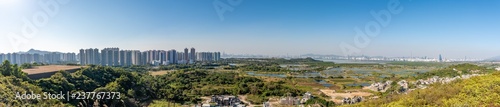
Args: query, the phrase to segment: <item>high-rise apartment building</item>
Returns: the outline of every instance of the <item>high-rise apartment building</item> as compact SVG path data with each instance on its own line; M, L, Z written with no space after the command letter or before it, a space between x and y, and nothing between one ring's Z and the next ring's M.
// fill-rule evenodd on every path
M146 52L141 52L140 59L141 66L142 65L148 65L149 63L147 61L148 57L148 53Z
M195 48L192 47L190 53L190 61L189 59L190 63L194 63L196 60L196 55Z
M101 50L101 65L106 66L119 66L120 64L119 60L121 59L119 59L120 53L119 48L103 48L105 49Z
M100 54L99 49L96 48L92 50L91 48L92 52L92 60L93 60L92 64L96 65L100 64Z
M26 63L37 63L54 64L67 63L71 63L76 62L76 54L72 53L63 53L54 52L45 54L31 53L16 53L0 54L0 61L3 61L8 60L13 64L18 64L18 65Z
M86 57L84 49L80 49L79 52L79 60L81 61L79 61L81 65L86 65Z
M7 60L6 59L5 54L1 53L0 54L0 62L1 60L0 64L4 62L3 61Z
M119 59L120 63L120 66L126 66L125 62L126 64L126 51L122 50L121 50L119 52L119 57L120 61Z
M443 62L443 59L440 53L439 55L439 62Z
M121 50L119 53L120 58L119 62L120 60L120 65L123 66L129 66L133 65L134 62L135 64L135 53L139 52L138 51L130 50Z
M135 51L131 51L131 55L132 59L131 57L132 65L142 65L141 62L141 52L138 50L133 50Z
M11 61L10 59L11 63L16 64L20 64L19 58L19 54L15 53L11 54Z
M183 58L183 60L186 62L184 63L189 63L189 52L188 48L185 48L184 51L183 55L184 53Z
M33 56L34 62L38 63L42 63L43 61L43 56L39 54L33 54ZM75 55L74 57L76 57ZM76 61L75 59L74 61Z
M146 62L149 64L151 64L155 62L161 62L161 54L162 50L149 50L147 51L146 52Z
M221 56L220 52L214 52L213 55L214 53L213 58L214 56L214 61L220 61Z
M176 50L172 49L173 50L169 50L167 55L168 57L169 64L177 64L178 59L177 55L178 57Z
M61 57L61 61L66 62L75 62L76 60L76 54L74 53L62 53ZM33 61L38 62L39 62L36 57L40 55L38 54L33 54L33 58L36 59Z
M7 54L6 55L6 59L10 61L12 64L12 56L11 55L13 54L9 53Z
M168 57L167 59L167 51L162 50L160 51L159 52L159 56L160 60L159 58L161 64L164 65L168 64L167 61Z
M197 55L197 61L207 62L208 61L219 61L220 59L220 52L198 52Z
M192 49L185 48L183 52L179 52L174 49L168 51L162 50L150 50L142 52L138 50L121 50L121 52L119 48L105 48L101 50L94 48L90 48L86 49L80 49L78 54L72 53L66 53L54 52L41 54L35 53L9 53L5 54L0 52L0 61L9 60L12 64L37 63L54 64L79 63L82 65L97 65L97 64L105 66L120 66L143 65L155 65L178 64L188 64L193 63L196 61L220 61L220 52L196 52L195 48L190 48Z
M133 54L132 56L133 51L132 50L128 50L127 52L126 50L126 56L125 61L126 59L125 64L127 66L131 66L133 62L132 58L133 60Z
M80 49L79 56L80 60L80 64L83 65L89 65L91 64L96 65L101 64L101 56L99 52L99 49L94 49L91 48L87 49ZM56 60L59 59L59 62L61 58L57 58L57 57L61 57L61 55L56 55L58 53L51 53L51 54L49 59L51 59L51 62ZM76 59L72 57L67 57L66 58L62 58L63 60L61 61L70 61ZM70 56L75 55L72 53L67 53L62 55L63 57L68 55Z

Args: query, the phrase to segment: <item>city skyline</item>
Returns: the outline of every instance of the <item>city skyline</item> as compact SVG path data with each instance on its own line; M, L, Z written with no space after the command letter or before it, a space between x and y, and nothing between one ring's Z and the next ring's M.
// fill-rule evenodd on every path
M108 47L104 48L82 48L77 52L69 52L53 51L43 50L31 49L28 51L23 51L8 53L0 53L1 55L12 54L31 54L35 51L34 53L45 53L52 54L50 53L65 54L73 54L77 55L83 51L85 52L94 50L98 50L95 52L101 52L111 49L117 51L120 55L122 51L141 52L160 51L169 52L173 50L176 53L180 53L184 54L180 56L183 61L185 54L185 49L188 49L188 56L195 56L199 53L207 53L217 52L221 54L220 58L221 57L230 58L298 58L315 57L321 59L325 58L329 59L333 57L335 59L339 59L362 60L366 60L363 58L373 58L377 60L381 58L403 58L414 59L412 58L421 59L434 59L441 63L445 59L449 60L451 59L455 61L460 61L465 59L469 59L471 61L485 61L491 58L494 59L498 59L497 57L483 58L476 58L465 56L460 58L456 58L444 57L440 54L433 56L412 56L414 55L406 56L380 56L362 55L358 55L346 56L331 54L316 54L312 53L296 55L282 54L284 55L274 55L252 54L239 54L222 52L213 50L211 51L206 51L202 52L196 51L194 47L188 48L184 48L184 52L176 51L176 49L170 49L166 50L158 49L140 50L134 49L124 49L117 47ZM97 53L102 54L104 53ZM322 56L318 57L317 56Z
M4 53L0 53L0 61L8 60L14 64L36 63L53 64L72 64L91 65L114 66L120 66L143 65L157 65L180 64L193 64L199 62L212 62L221 60L221 52L203 52L197 51L194 47L190 48L190 52L186 47L184 52L178 51L174 49L168 50L149 50L145 51L133 50L124 50L117 47L110 47L102 49L92 48L80 49L78 53L74 53L68 52L69 53L47 51L30 49L29 51L25 52Z
M230 3L225 0L207 0L203 1L189 0L175 0L140 2L128 1L99 1L95 0L62 2L49 0L45 2L35 1L16 0L8 2L0 1L0 43L0 53L8 53L26 51L32 48L42 50L78 53L78 49L88 47L103 49L107 47L119 47L125 49L133 49L142 51L156 49L164 50L177 49L181 51L187 46L202 49L196 51L206 51L215 50L228 53L239 54L288 55L316 54L345 55L339 46L342 42L355 46L356 28L364 29L368 22L377 20L371 12L379 12L390 6L391 0L383 1L346 1L324 0L313 1L299 0L287 2L262 0L242 0L236 3ZM361 47L356 55L399 57L404 56L423 56L436 57L440 54L449 58L460 58L467 57L484 59L500 55L500 49L493 47L500 45L497 41L500 37L496 30L500 27L499 14L500 1L492 1L476 2L472 0L444 1L416 0L399 0L397 5L403 9L400 13L391 15L391 19L386 27L382 27L378 36L369 38L370 42L365 46ZM27 26L26 22L32 23L37 31L34 35L25 36L22 29ZM214 4L230 6L231 10L220 14ZM37 23L31 19L35 16L42 16L46 15L47 23ZM23 38L24 43L17 44L11 41L12 38ZM44 7L56 3L57 11L51 11L54 7L48 8Z

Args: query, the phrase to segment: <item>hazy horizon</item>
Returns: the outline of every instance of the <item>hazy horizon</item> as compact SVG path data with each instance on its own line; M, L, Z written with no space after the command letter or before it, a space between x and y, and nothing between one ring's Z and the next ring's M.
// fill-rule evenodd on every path
M179 50L193 47L200 51L217 51L238 54L288 55L315 54L326 54L345 55L339 46L343 43L355 46L354 39L357 34L356 27L365 32L365 26L376 19L370 11L378 12L385 10L394 5L392 0L376 1L346 0L292 0L285 2L278 0L242 0L231 3L225 0L171 0L136 2L130 0L114 1L101 1L95 0L60 2L56 5L58 12L48 12L38 1L20 0L7 0L0 3L0 53L27 51L31 49L77 53L79 49L115 47L132 50L167 50L174 49ZM369 37L370 42L359 48L359 52L351 55L386 56L421 56L436 57L440 54L449 58L488 58L500 55L499 41L500 15L500 1L496 0L477 2L470 0L437 1L431 0L399 0L397 7L401 8L400 12L392 15L386 26L380 27L380 32L374 37ZM32 23L37 32L30 36L23 35L22 29L26 26L26 20ZM43 19L44 14L47 19L46 23L33 23L33 16L39 16ZM9 40L13 38L22 39L24 43L15 44ZM214 4L227 10L222 14L217 11Z

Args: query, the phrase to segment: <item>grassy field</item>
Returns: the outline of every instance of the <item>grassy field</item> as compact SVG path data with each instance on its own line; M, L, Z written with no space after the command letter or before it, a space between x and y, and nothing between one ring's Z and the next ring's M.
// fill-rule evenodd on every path
M175 71L173 70L162 70L160 71L150 71L150 74L154 76L167 74L167 73Z

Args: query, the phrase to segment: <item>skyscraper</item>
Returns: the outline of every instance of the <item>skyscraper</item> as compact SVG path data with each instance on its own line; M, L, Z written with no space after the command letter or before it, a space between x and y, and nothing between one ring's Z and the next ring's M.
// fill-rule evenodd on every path
M177 54L176 50L172 49L173 50L169 50L167 55L168 57L169 64L177 64L177 58L178 60L177 55Z
M141 62L141 52L138 50L133 51L131 52L132 56L132 65L142 65Z
M184 63L189 63L189 52L188 48L185 48L184 51L184 56L183 54L184 59L182 59L186 62Z
M119 53L119 58L120 66L131 66L131 65L136 62L134 62L136 58L135 57L135 52L136 52L138 51L128 50L120 50Z
M196 61L196 55L195 48L193 47L191 48L190 59L191 64L192 63Z
M146 59L145 59L148 64L151 64L155 62L161 63L162 61L162 55L161 55L163 51L164 50L147 50L149 51L145 51L146 55Z
M41 55L39 54L35 54L33 55L34 61L34 62L39 63L43 62L43 59ZM75 60L76 62L76 59Z
M18 56L20 56L19 59L20 63L19 61L20 64L27 63L26 55L28 54L24 54L22 53Z
M12 58L11 53L7 53L9 54L6 54L6 60L10 60L8 61L12 63Z
M119 48L105 48L100 52L102 53L101 56L102 62L101 60L101 65L108 66L118 66L119 64Z
M94 53L92 51L94 50L90 49L85 49L85 56L86 58L84 64L85 65L91 64L91 62L93 62L92 56L94 56L92 54Z
M101 64L102 66L106 66L108 63L109 62L108 57L108 51L106 49L102 49L104 50L101 50L101 56L100 54L101 60Z
M120 61L119 59L120 63L120 66L126 66L126 51L122 50L120 50L119 53Z
M159 52L160 58L160 63L164 65L168 64L167 63L167 58L168 60L167 55L167 51L162 50Z
M11 58L10 62L14 64L20 64L19 61L19 54L15 53L13 53L11 54Z
M87 55L85 54L85 50L81 49L80 48L80 53L77 54L80 56L80 65L87 65Z
M1 63L6 60L5 54L1 53L0 54L0 62L1 60L0 64Z
M99 49L94 49L91 48L87 49L80 49L79 56L80 60L80 64L83 65L87 65L92 64L96 65L99 64L101 58L99 53ZM61 54L53 52L48 55L45 55L46 59L49 59L49 62L52 63L56 63L62 61L70 61L74 59L74 58L70 56L74 55L70 53L65 53ZM66 59L65 57L66 55Z
M93 61L92 64L98 65L100 61L100 56L99 49L95 48L96 49L93 49L92 57Z
M219 61L220 59L220 52L198 52L196 58L197 56L197 61L207 62L214 61Z
M220 52L214 52L214 61L219 61L221 56Z
M147 52L141 52L140 59L140 60L141 65L145 65L149 64L147 62L147 57L148 59L147 55L148 57Z
M120 65L119 62L119 49L118 48L114 48L116 49L112 50L113 54L112 57L113 55L113 66L117 66Z
M439 62L443 62L443 60L441 54L439 54Z

